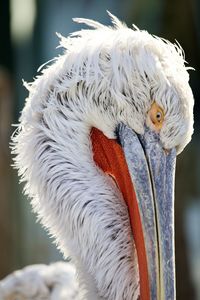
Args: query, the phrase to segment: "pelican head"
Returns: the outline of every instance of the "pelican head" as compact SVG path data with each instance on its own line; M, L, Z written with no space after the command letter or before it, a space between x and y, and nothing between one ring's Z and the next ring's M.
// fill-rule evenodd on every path
M159 299L175 299L174 217L174 175L176 155L182 151L191 138L193 130L193 96L188 82L189 78L181 47L134 27L129 29L110 13L113 25L108 27L94 21L85 19L75 19L76 22L84 23L94 28L73 33L67 38L61 37L60 45L64 48L64 54L56 58L53 64L43 70L33 83L26 85L29 91L29 95L22 113L18 130L13 139L14 143L15 163L22 181L26 181L25 192L30 196L33 208L44 226L55 239L58 246L65 256L72 255L87 299L134 300L140 296L140 300Z

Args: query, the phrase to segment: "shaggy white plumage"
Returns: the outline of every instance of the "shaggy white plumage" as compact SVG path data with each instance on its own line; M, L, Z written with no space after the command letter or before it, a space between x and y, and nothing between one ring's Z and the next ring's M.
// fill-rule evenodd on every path
M81 286L87 299L128 300L138 299L139 294L139 282L137 258L126 206L120 192L112 180L94 164L90 138L91 127L99 128L108 138L115 138L115 127L122 121L138 133L143 133L148 110L154 100L164 109L165 119L160 135L164 148L176 147L179 153L190 140L193 129L193 97L188 82L189 77L180 47L135 28L129 29L110 13L114 27L108 27L91 20L75 19L75 21L91 26L95 30L83 30L72 34L67 38L61 37L61 45L64 49L64 54L42 72L32 84L25 84L30 93L21 117L17 133L13 139L14 143L15 163L22 181L26 182L25 193L32 199L31 203L41 222L48 230L65 256L71 255L77 267Z
M59 262L46 266L48 265L34 265L28 266L21 270L16 271L7 276L4 280L0 281L0 299L3 300L80 300L81 297L76 278L75 274L75 270L74 266L69 263Z

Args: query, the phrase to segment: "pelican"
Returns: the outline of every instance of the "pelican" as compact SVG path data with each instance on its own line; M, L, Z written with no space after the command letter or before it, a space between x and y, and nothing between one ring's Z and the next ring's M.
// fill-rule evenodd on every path
M25 192L31 199L32 206L40 221L54 239L64 257L71 256L76 267L84 299L124 300L175 299L174 211L174 177L176 156L181 152L191 139L193 131L193 97L189 82L189 76L182 49L178 44L174 44L135 27L129 28L109 12L113 26L105 26L95 21L86 19L73 19L79 23L84 23L92 28L73 33L67 38L60 36L60 45L64 50L64 54L58 57L30 84L25 84L29 91L17 131L13 138L13 151L16 155L15 164L21 178L25 183Z

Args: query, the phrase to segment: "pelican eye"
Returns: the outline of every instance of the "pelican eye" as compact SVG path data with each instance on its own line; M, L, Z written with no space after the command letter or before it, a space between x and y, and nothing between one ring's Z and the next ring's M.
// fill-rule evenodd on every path
M164 116L165 117L163 109L155 102L154 101L148 113L148 118L150 122L153 126L155 130L160 130L162 128L164 120Z

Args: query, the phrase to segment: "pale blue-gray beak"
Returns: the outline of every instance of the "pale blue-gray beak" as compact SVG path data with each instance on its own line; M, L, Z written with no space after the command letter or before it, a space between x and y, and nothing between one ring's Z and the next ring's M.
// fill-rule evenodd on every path
M176 154L176 150L172 149L169 151L164 150L159 138L159 134L146 127L144 135L138 135L131 129L123 124L120 124L117 129L117 134L119 142L123 149L131 178L136 193L139 210L142 226L145 244L148 271L150 295L150 299L155 300L175 300L175 265L174 242L174 181Z

